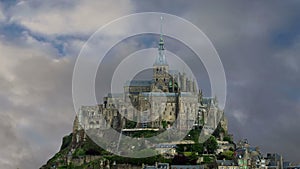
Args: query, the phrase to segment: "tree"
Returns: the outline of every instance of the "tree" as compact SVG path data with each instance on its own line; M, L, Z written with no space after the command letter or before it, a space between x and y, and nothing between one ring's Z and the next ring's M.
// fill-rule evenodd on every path
M233 143L233 141L231 137L227 135L223 138L224 141L228 141L229 143Z
M221 133L226 134L225 131L225 129L221 127L220 123L215 130L212 135L218 138L220 138Z
M204 150L203 144L197 143L196 142L193 146L193 150L194 152L198 152L198 154L202 154Z
M227 160L232 160L234 156L234 152L229 150L223 152L222 151L221 156Z
M215 137L213 136L211 136L204 144L204 145L206 148L208 153L211 154L215 153L216 149L217 151L218 145L218 144Z
M177 165L187 164L189 162L187 158L187 157L182 154L178 154L180 155L177 155L173 158L172 163L172 164Z

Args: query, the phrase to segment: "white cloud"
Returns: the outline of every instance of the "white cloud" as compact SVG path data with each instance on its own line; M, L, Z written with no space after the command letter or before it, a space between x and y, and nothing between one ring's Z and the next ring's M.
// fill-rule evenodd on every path
M3 146L0 157L0 166L4 166L8 169L13 168L38 168L58 150L62 136L70 132L74 115L71 92L71 82L73 66L73 61L71 57L63 58L56 58L57 52L50 44L37 41L25 33L24 33L18 45L0 39L1 60L0 65L0 117L1 133L0 144Z
M1 150L3 153L0 154L0 163L3 168L13 168L12 166L13 162L12 159L13 159L18 162L18 161L22 159L26 156L32 153L32 152L28 146L28 143L19 138L19 134L16 129L17 125L17 122L12 118L10 114L12 112L5 112L6 114L2 113L1 111L0 118L0 125L2 133L4 137L0 139L0 143L2 147Z
M0 49L1 53L0 58L0 113L1 121L6 119L9 124L0 128L0 132L6 132L10 135L7 139L14 137L15 142L10 142L0 136L0 143L5 142L6 147L2 152L0 156L0 166L4 166L8 169L13 168L38 168L57 152L63 136L72 131L72 124L75 114L73 108L71 88L72 86L72 74L75 58L69 55L76 56L84 43L82 40L74 39L63 41L63 45L67 53L63 58L60 58L57 49L49 42L38 41L26 32L23 32L17 41L10 41L0 37ZM139 44L133 43L129 43L124 47L119 50L127 50L131 47L134 48ZM104 42L110 42L109 38ZM5 117L9 114L9 118Z
M63 2L54 0L56 1L44 1L40 3L36 1L30 1L18 4L11 11L12 21L17 22L21 24L31 30L44 34L62 34L83 33L85 34L94 32L101 26L112 20L122 16L129 13L132 9L131 5L129 1L81 1Z

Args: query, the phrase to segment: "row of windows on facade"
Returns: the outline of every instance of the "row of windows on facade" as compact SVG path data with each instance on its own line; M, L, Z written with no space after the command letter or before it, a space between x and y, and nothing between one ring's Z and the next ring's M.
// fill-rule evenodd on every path
M164 82L166 82L166 79L164 77ZM156 81L158 81L158 78L156 78Z
M95 116L96 113L94 111L92 112L87 113L91 116ZM185 111L193 110L193 109L186 107L185 106ZM121 111L121 112L125 112L126 115L128 112L128 110L126 109L122 110ZM114 112L108 111L107 114L109 115L113 113ZM161 111L161 108L157 106L159 108L156 110ZM166 112L168 109L168 108L166 105L165 110ZM173 106L171 110L174 111L175 111L175 109ZM101 113L101 111L98 112ZM164 116L165 114L165 113L164 111Z
M156 71L159 72L166 71L166 68L157 68Z

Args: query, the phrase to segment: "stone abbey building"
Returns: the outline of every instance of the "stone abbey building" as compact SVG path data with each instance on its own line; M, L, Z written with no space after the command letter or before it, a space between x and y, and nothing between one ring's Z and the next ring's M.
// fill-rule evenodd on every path
M110 93L105 97L103 104L92 106L82 106L79 111L75 120L74 126L74 130L87 130L91 129L104 130L111 127L119 131L132 129L147 130L151 129L158 131L173 127L182 130L187 130L193 127L202 127L208 130L214 130L217 126L220 120L223 127L227 128L227 123L223 115L223 111L218 108L217 102L216 98L206 98L202 96L202 91L198 90L195 79L189 79L185 73L181 73L173 70L169 70L169 66L165 56L164 40L161 34L158 46L158 54L153 65L153 74L152 79L146 80L137 80L127 81L124 86L124 93Z

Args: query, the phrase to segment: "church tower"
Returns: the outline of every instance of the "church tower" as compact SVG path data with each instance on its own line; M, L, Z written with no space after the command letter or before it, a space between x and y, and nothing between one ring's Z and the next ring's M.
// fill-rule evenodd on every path
M170 81L169 68L168 64L166 60L165 54L164 43L162 32L162 18L161 18L160 37L158 48L158 56L157 56L154 64L153 65L153 76L154 86L152 87L152 91L158 91L169 92L169 85Z

